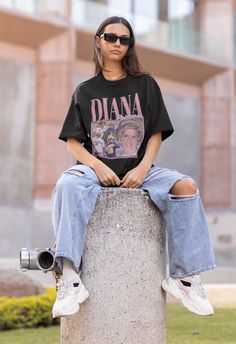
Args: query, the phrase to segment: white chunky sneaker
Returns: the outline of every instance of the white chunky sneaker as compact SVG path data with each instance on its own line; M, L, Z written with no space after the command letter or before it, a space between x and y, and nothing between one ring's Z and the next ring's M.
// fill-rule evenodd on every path
M57 295L56 300L53 306L52 312L53 318L65 316L74 314L78 311L80 306L79 304L85 301L89 297L89 292L85 288L80 278L80 277L70 280L65 279L64 280L62 276L57 284Z
M189 276L182 278L174 278L170 277L162 281L162 288L171 295L176 298L180 300L185 307L192 312L197 314L206 316L214 314L214 310L212 306L206 297L205 292L201 283L200 275L192 275L194 276Z

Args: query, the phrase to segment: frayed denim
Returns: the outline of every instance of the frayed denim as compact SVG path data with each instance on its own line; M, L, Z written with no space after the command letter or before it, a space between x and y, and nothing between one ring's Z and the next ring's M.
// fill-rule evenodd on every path
M198 190L196 194L179 198L173 198L170 191L176 182L182 179L191 177L182 174L177 171L153 166L150 169L140 188L148 192L151 199L160 210L163 216L168 242L169 264L169 269L171 277L182 277L202 272L207 270L212 269L216 266L205 213ZM86 234L86 228L93 211L102 186L94 170L85 165L75 165L62 173L53 191L53 199L52 220L56 242L56 260L62 270L62 258L65 257L69 259L73 262L75 270L79 270Z

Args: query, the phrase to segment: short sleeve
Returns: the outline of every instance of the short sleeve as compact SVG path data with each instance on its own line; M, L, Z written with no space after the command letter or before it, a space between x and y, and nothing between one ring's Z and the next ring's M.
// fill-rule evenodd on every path
M60 134L58 138L66 142L68 138L74 138L78 140L82 143L85 142L88 138L88 136L84 125L82 119L79 107L79 104L76 104L75 99L75 95L73 95L72 98L70 106L66 117L61 130Z
M170 119L165 105L164 102L161 91L156 81L152 78L153 81L152 92L151 100L149 105L150 115L150 136L158 132L162 132L162 141L163 141L171 135L174 131L172 124Z

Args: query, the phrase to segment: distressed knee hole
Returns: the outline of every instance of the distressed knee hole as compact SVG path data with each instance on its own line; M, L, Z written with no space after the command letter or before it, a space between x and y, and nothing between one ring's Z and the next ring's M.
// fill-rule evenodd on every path
M169 192L170 196L172 199L187 198L191 197L197 194L198 192L198 190L197 185L193 179L189 179L185 178L176 182Z

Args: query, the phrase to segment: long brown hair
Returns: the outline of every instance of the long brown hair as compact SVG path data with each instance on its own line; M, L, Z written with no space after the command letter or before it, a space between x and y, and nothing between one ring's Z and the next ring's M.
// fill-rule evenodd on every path
M135 47L135 39L133 30L130 24L124 17L116 16L112 16L104 20L100 25L94 37L94 50L93 61L95 64L95 76L103 69L103 61L100 49L96 46L96 36L100 36L103 33L106 26L113 23L121 23L129 29L130 35L133 39L133 43L129 47L125 56L122 61L122 66L126 73L133 76L137 76L143 74L149 74L148 72L144 71L138 59Z

